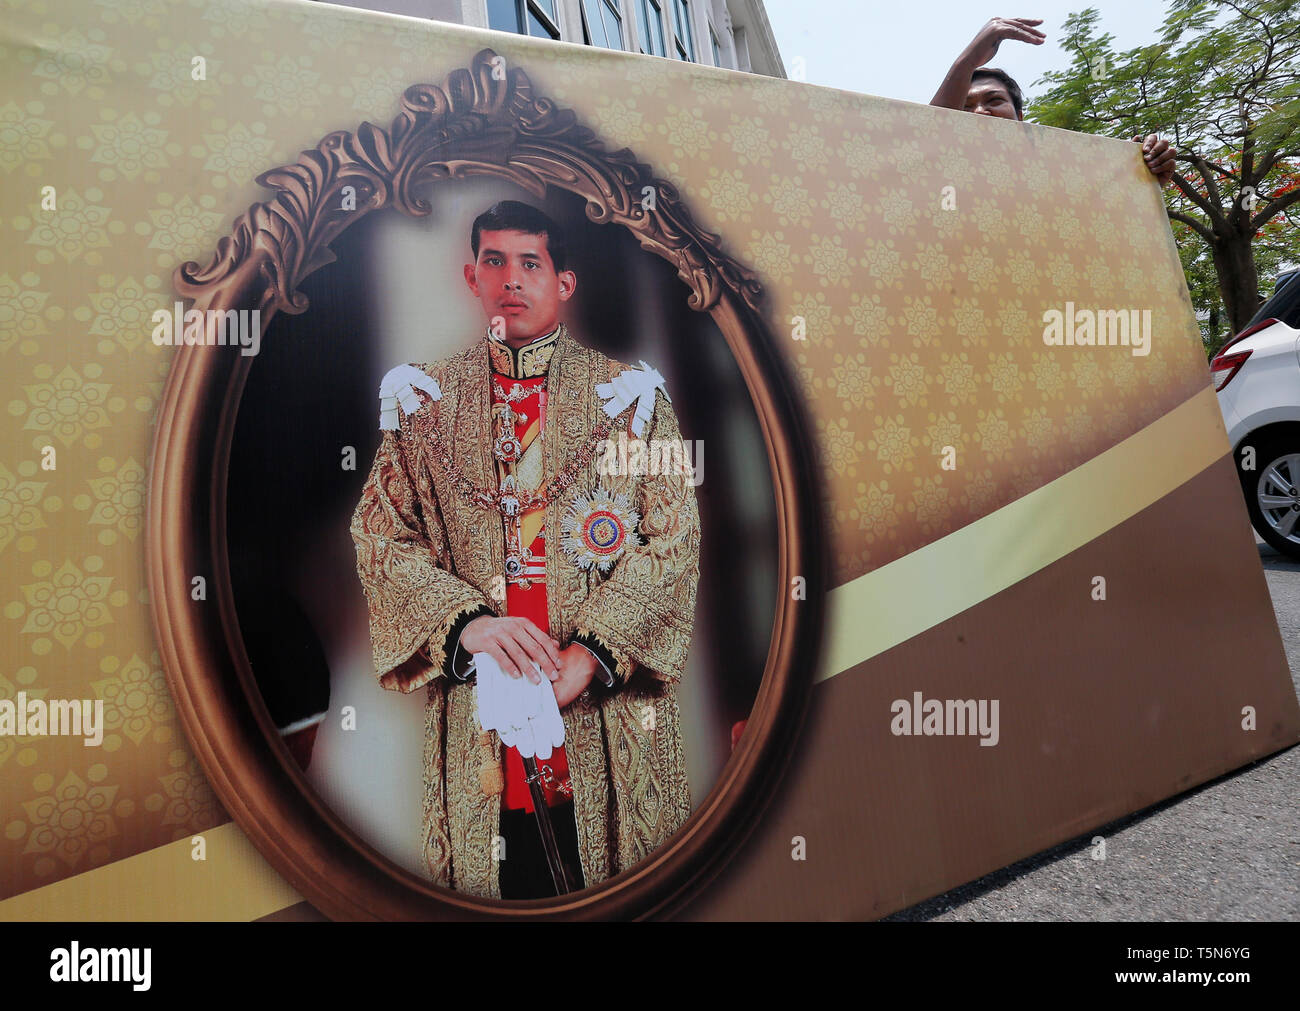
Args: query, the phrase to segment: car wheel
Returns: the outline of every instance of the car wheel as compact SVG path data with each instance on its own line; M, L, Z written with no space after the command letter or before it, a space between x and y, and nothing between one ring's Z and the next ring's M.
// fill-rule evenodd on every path
M1256 468L1248 471L1242 468L1245 445L1253 445L1249 440L1234 454L1252 524L1262 539L1279 552L1293 558L1300 558L1300 439L1285 439L1273 438L1254 443Z

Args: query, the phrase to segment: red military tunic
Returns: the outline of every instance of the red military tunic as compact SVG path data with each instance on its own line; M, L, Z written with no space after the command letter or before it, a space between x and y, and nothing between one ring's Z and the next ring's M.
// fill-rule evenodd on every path
M518 518L504 517L507 569L505 614L526 617L549 636L549 626L545 571L545 512L543 508L521 513ZM499 480L511 472L518 476L520 464L532 446L534 455L541 450L540 435L545 420L546 374L517 379L494 370L491 377L494 429L498 437L512 429L518 445L507 450L506 457L516 455L519 460L503 462L499 453L497 466ZM505 784L502 805L504 809L533 811L532 795L526 780L522 757L516 748L507 746L505 757ZM543 774L543 790L549 807L573 799L561 787L569 785L569 771L564 746L559 746L546 761L538 759L538 765ZM517 575L509 572L512 557L522 564ZM512 412L513 425L507 428L501 417L507 411ZM544 775L548 766L554 777Z

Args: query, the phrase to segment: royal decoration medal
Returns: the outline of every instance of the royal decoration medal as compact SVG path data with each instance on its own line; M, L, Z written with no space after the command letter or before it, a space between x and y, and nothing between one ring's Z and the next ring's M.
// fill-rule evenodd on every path
M580 569L589 570L593 567L606 574L627 548L629 541L634 545L640 543L636 530L640 517L624 493L612 494L599 486L590 496L579 495L575 497L562 521L561 549Z

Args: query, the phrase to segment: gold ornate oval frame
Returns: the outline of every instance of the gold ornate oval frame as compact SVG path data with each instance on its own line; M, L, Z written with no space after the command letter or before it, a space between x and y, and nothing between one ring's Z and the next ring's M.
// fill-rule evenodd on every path
M819 502L820 480L803 407L760 312L763 290L755 275L722 252L720 237L698 228L676 191L626 149L611 153L570 111L535 93L526 74L485 49L438 85L409 87L389 132L364 122L355 133L333 132L293 164L267 171L256 180L276 195L243 213L206 266L186 262L173 275L177 291L199 310L260 309L263 329L275 312L301 313L308 307L298 282L335 259L329 245L346 227L369 212L391 207L417 217L431 212L416 190L440 180L477 175L498 175L541 197L551 185L581 195L592 222L619 224L635 233L642 247L671 262L690 290L689 306L711 314L737 360L759 417L773 478L779 539L777 608L764 676L745 733L710 793L678 832L640 864L607 881L562 899L506 903L447 890L396 867L357 837L315 794L277 734L260 696L241 638L227 561L225 511L227 469L237 410L251 360L230 347L196 345L179 347L165 390L155 432L148 513L147 562L156 635L179 716L208 780L228 812L276 870L328 917L352 919L419 919L502 915L620 918L664 913L679 908L721 868L752 828L789 762L807 704L820 642L825 565ZM191 580L205 575L210 599L191 600ZM793 578L804 577L806 594L791 593ZM353 187L355 209L345 209L345 187ZM652 190L656 197L648 210L642 197Z

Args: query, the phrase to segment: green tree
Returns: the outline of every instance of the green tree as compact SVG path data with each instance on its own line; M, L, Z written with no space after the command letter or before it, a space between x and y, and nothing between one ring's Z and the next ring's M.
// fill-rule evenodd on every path
M1117 54L1112 36L1099 31L1100 12L1091 7L1066 19L1064 48L1074 55L1069 69L1047 74L1035 84L1050 87L1028 106L1029 118L1043 125L1126 138L1158 132L1178 148L1178 170L1165 196L1206 347L1212 351L1245 326L1261 304L1261 276L1271 290L1271 269L1300 260L1300 89L1300 6L1293 0L1171 0L1158 42Z

